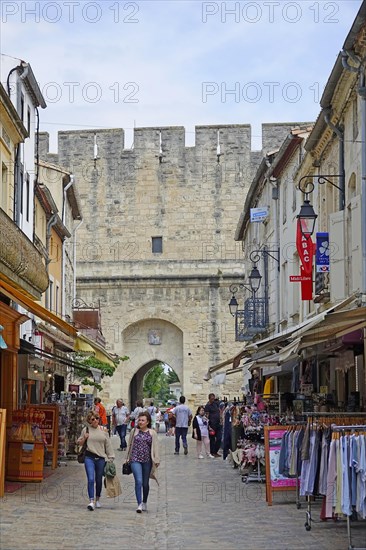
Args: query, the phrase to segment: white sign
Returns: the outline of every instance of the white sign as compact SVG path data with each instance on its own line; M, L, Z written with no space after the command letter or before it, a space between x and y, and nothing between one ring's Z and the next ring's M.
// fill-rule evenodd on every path
M253 222L260 222L266 219L268 215L268 207L260 207L258 208L251 208L250 211L250 221Z

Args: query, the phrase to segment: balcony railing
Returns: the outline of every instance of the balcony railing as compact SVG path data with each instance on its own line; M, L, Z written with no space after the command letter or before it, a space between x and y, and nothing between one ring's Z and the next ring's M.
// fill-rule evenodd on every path
M238 310L235 317L235 336L236 341L251 341L256 334L263 333L267 327L266 322L266 298L248 298L244 304L244 310Z

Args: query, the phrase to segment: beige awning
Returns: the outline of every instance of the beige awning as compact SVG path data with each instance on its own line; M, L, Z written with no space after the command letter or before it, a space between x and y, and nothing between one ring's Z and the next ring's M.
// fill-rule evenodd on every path
M299 337L318 326L330 313L338 311L355 301L356 296L352 294L352 296L333 306L324 311L313 316L307 319L301 323L288 328L282 332L276 333L269 337L251 344L246 347L246 351L253 353L256 352L260 352L273 349L276 345L280 345L283 342L289 342Z
M267 357L264 357L255 361L254 362L256 367L267 367L273 365L275 366L280 365L295 358L298 358L298 352L301 342L301 338L297 338L297 339L281 349L278 353L274 353Z
M89 352L101 361L107 363L111 366L117 367L114 361L112 356L98 344L80 333L79 332L75 340L74 350L77 351Z
M301 349L332 339L340 338L342 336L349 333L366 327L366 306L343 311L338 311L333 313L329 313L323 321L317 325L314 330L309 330L302 336Z

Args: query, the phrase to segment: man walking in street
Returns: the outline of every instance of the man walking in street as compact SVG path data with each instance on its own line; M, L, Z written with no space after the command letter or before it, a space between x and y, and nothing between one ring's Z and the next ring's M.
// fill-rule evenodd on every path
M222 427L221 425L219 404L215 399L215 394L211 393L207 396L209 400L205 407L205 412L208 417L210 430L209 429L210 449L211 456L218 457L222 456L218 452L220 448L221 444Z
M112 412L113 416L112 421L120 438L120 446L119 450L124 451L127 447L126 438L127 427L129 419L129 411L127 407L126 407L121 399L117 399L116 406L113 407Z
M182 396L179 398L180 404L171 410L172 414L176 417L175 438L175 455L179 455L180 443L180 438L182 438L182 442L184 450L184 454L187 455L188 453L187 432L192 420L192 413L190 409L185 405L185 398L186 397Z

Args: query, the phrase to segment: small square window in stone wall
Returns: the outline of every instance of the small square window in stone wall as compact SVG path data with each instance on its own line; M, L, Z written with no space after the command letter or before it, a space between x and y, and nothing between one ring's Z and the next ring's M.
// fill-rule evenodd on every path
M152 252L155 253L162 253L162 237L152 237Z

